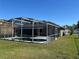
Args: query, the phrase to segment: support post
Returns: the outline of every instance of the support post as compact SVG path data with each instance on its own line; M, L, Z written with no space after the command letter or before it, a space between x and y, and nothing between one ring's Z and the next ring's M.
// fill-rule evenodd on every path
M46 25L46 30L47 40L47 44L48 42L48 22Z
M14 30L13 23L14 23L12 18L12 41L13 39L13 28Z
M57 28L55 26L55 40L57 40L58 32Z
M5 25L3 26L4 32L3 30L4 36L4 40L5 38Z
M22 30L22 18L21 21L21 41L22 39L22 33L23 35Z
M40 36L40 30L39 21L38 24L38 36Z
M34 20L32 23L32 43L34 40Z

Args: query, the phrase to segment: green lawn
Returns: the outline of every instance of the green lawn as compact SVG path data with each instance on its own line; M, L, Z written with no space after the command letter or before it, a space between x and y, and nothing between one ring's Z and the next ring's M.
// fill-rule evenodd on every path
M60 40L52 41L51 43L47 44L36 44L30 43L16 42L12 41L0 40L0 59L79 59L79 54L78 56L79 48L79 42L78 38L77 38L74 36L67 36L63 37L58 39Z

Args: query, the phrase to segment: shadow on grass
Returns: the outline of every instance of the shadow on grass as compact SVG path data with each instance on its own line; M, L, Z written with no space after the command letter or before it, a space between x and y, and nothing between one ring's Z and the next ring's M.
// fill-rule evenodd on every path
M79 57L79 38L77 37L74 38L75 45L77 49L78 53L77 54Z
M78 37L73 38L75 39L79 39Z

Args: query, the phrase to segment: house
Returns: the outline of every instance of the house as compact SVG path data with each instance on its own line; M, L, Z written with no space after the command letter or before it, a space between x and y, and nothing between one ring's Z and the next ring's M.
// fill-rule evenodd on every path
M70 35L71 31L66 24L64 30L65 35Z
M7 30L2 33L4 33L7 35L7 34L9 35L4 38L6 39L7 38L8 39L18 41L30 42L39 43L47 43L51 41L52 40L57 39L60 35L60 31L62 27L54 23L47 21L42 21L36 20L32 18L26 18L18 17L20 18L15 18L8 20L0 26L1 27L0 29L6 30L5 29ZM1 28L3 27L5 26L5 28ZM2 32L2 30L0 31Z

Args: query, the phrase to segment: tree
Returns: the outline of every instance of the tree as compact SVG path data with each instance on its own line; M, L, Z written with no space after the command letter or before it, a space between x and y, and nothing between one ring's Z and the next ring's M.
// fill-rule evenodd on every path
M77 23L77 29L79 29L79 20Z
M77 28L76 24L73 24L72 27L73 31L74 30Z
M76 30L77 28L78 39L79 37L79 21L78 21L76 26L77 26Z

